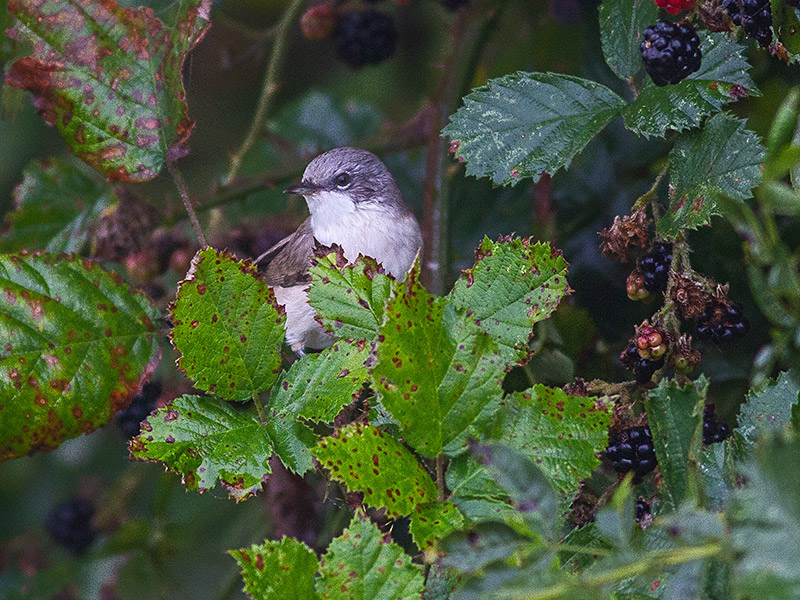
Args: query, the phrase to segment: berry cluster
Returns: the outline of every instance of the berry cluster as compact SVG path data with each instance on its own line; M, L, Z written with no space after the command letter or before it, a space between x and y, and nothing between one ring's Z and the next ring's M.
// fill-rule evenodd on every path
M723 0L723 5L727 10L734 24L743 28L747 36L756 39L761 47L768 47L772 40L772 16L770 0Z
M673 247L671 243L661 242L655 242L653 251L638 261L638 269L642 274L644 288L649 291L653 292L666 290L673 254Z
M48 514L45 519L45 528L54 541L74 554L81 554L87 550L96 537L96 532L93 528L91 523L94 512L94 506L88 499L80 497L74 497L55 506Z
M655 360L651 360L641 357L635 343L630 343L622 352L620 359L624 366L633 372L636 382L642 384L650 382L650 381L657 370L664 366L665 360L663 356Z
M703 422L703 444L708 445L724 441L732 434L729 426L719 421L716 415L714 404L710 404L705 406Z
M645 69L657 86L664 86L678 83L700 68L701 60L700 41L693 26L689 23L673 23L666 21L660 21L655 25L648 27L643 31L643 40L640 47Z
M644 274L637 269L634 269L627 278L626 283L626 290L628 298L634 301L644 300L645 301L650 299L651 297L650 291L646 288Z
M714 299L708 303L702 316L696 320L696 333L698 338L704 340L710 339L717 343L724 343L733 341L746 335L749 328L748 320L743 317L741 305L729 302L725 297L721 299Z
M695 0L655 0L655 4L659 7L665 9L667 13L675 15L683 11L693 8L695 4Z
M342 13L337 17L334 33L334 39L337 55L343 62L354 68L358 68L368 65L377 64L390 57L394 53L397 36L397 31L394 20L390 15L374 10L362 10Z
M119 411L115 417L115 422L126 437L130 439L139 434L141 421L151 414L161 393L161 387L159 382L148 382L143 387L141 393L135 396L128 407L125 410Z
M635 341L636 348L639 356L649 361L655 361L663 357L667 350L667 344L665 343L664 336L656 327L650 326L644 326L638 332Z
M635 475L634 481L638 481L645 475L654 470L657 464L651 433L648 426L640 426L626 429L619 432L612 437L606 451L606 456L612 461L614 470L621 474L634 471Z

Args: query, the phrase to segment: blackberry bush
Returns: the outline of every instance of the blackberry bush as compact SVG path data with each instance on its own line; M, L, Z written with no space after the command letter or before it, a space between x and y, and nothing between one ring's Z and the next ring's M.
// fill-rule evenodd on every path
M635 472L635 480L639 480L644 476L654 470L657 464L652 437L649 427L645 426L639 426L622 430L611 437L605 454L612 462L615 471L623 474L631 471Z
M723 5L727 10L734 24L743 28L746 35L757 40L760 46L767 47L772 41L772 12L769 0L723 0Z
M673 23L666 21L659 21L656 25L648 27L643 32L643 40L640 46L645 69L655 84L661 87L671 84L676 84L700 68L701 62L700 40L691 24L687 23Z

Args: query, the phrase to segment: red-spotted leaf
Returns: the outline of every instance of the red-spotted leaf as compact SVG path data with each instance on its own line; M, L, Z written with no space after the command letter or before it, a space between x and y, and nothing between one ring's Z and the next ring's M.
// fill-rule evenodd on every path
M145 297L133 293L117 274L106 271L96 263L73 256L42 253L0 254L0 461L34 452L53 450L65 440L94 430L103 425L119 410L125 408L155 368L161 356L154 322L159 316Z
M122 8L113 0L10 0L6 8L17 20L8 35L34 46L31 54L16 61L6 70L6 81L10 86L31 91L37 110L49 124L56 125L70 149L80 158L112 181L147 181L157 176L167 160L178 158L188 153L187 142L194 125L188 117L181 74L184 58L208 29L211 0L194 0L185 3L185 12L174 27L165 26L149 8Z
M451 533L464 527L465 521L463 516L452 502L434 502L422 506L418 506L410 516L409 530L414 541L421 550L426 551L435 549L441 540Z
M436 487L430 476L410 451L398 440L384 433L377 427L354 423L337 431L337 436L323 438L311 452L329 472L332 478L345 484L349 490L364 492L364 500L368 505L378 508L385 508L389 516L401 516L410 514L415 507L435 500L437 495Z
M211 488L218 480L226 488L230 496L238 501L246 499L259 491L263 481L271 471L268 460L272 453L271 441L265 429L254 414L217 398L185 395L175 399L172 404L159 409L142 423L142 432L130 442L131 455L136 459L162 462L169 469L181 474L185 487L203 492Z
M313 600L320 597L314 589L314 580L319 566L317 557L313 550L303 543L292 538L285 537L279 541L267 541L262 544L235 550L229 550L229 554L238 562L244 582L244 591L251 597L260 600Z
M171 308L174 326L172 337L175 348L182 354L177 364L195 384L197 388L226 399L243 401L252 399L255 394L269 390L280 374L281 358L280 351L284 338L284 310L276 305L274 294L249 262L239 262L230 254L207 248L198 252L194 259L186 280L180 283L176 300Z

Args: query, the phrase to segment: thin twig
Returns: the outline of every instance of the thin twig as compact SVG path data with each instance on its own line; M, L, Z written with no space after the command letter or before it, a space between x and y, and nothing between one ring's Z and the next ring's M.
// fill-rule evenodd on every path
M258 105L249 130L244 141L238 151L232 156L230 169L225 181L225 185L229 185L235 178L246 155L266 128L266 120L272 98L278 86L277 82L282 60L289 36L291 26L305 3L305 0L293 0L282 16L275 29L275 37L269 62L267 66Z
M632 210L634 211L645 206L656 192L663 179L666 175L669 169L669 162L667 162L660 171L650 189L638 198L633 205Z
M445 465L444 454L440 454L436 456L435 464L436 474L436 481L438 493L438 500L442 503L445 499L445 481L444 477Z
M187 212L192 226L196 234L201 247L208 246L207 241L192 203L187 186L179 169L174 161L168 159L167 167L177 188L182 201Z

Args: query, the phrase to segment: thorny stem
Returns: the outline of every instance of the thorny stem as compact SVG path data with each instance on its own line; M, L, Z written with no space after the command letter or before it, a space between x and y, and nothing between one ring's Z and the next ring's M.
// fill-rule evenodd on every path
M167 160L167 167L175 183L182 201L187 212L193 229L201 246L205 248L208 244L200 223L191 201L186 183L176 163L171 160Z
M238 151L232 156L230 168L224 184L229 185L235 178L246 155L266 128L266 120L272 98L278 86L277 81L281 64L289 36L290 28L305 3L305 0L293 0L282 16L275 30L275 37L269 62L267 66L262 88L256 111L245 139Z

